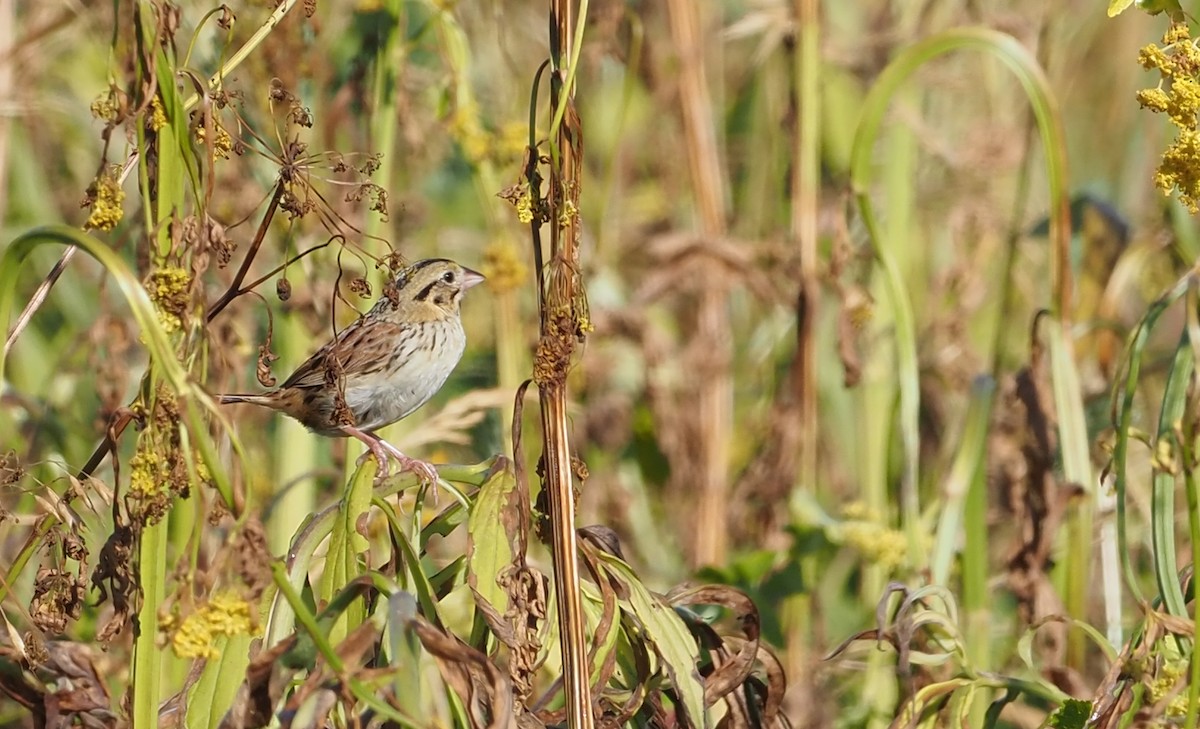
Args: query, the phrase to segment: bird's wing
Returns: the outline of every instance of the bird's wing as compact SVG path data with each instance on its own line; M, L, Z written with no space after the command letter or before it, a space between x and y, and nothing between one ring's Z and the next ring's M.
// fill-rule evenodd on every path
M383 369L401 337L401 326L387 320L375 318L371 319L368 326L362 326L366 319L360 318L343 330L336 339L326 344L296 369L290 377L281 385L279 389L321 387L327 384L326 373L335 362L340 366L341 377L345 378L369 375ZM336 350L336 359L330 359L330 352Z

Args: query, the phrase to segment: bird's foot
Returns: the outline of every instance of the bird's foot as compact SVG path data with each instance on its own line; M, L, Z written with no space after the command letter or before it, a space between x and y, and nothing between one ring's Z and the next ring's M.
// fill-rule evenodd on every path
M438 499L438 485L439 475L436 469L431 463L410 457L404 454L397 448L386 441L379 439L380 444L400 465L402 471L409 471L415 474L423 484L430 487L436 504Z
M388 477L390 469L390 464L389 453L384 449L378 446L378 443L368 443L369 450L361 455L356 461L356 466L361 467L369 457L374 457L378 465L378 469L374 479L376 483L382 482Z
M365 453L357 459L356 466L361 467L368 457L373 455L377 461L378 469L375 478L377 485L389 476L389 450L390 446L372 433L367 433L349 425L343 425L341 428L346 434L363 442L369 449L368 453Z
M431 463L408 457L395 447L372 432L360 430L352 426L344 425L341 429L348 435L358 439L367 445L370 450L358 459L357 465L361 466L365 459L372 454L380 465L376 477L376 482L380 482L389 476L389 455L399 463L402 471L412 471L424 485L431 486L435 502L438 498L438 473Z

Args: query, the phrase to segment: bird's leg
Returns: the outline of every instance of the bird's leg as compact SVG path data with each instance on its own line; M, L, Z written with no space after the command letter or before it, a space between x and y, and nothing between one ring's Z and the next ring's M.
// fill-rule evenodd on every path
M437 486L439 475L431 463L410 457L404 454L393 445L371 432L372 437L376 438L381 447L386 450L400 463L402 470L412 471L421 481L432 486L435 500L437 500Z
M369 454L374 455L377 461L379 469L375 478L382 480L388 476L389 468L388 451L384 446L391 447L377 436L349 425L342 425L340 429L348 435L360 440L369 447ZM368 454L363 454L356 462L360 467Z

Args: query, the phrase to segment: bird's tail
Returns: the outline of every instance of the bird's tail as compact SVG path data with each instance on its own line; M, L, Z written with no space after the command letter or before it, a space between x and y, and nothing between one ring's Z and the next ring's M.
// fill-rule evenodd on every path
M268 396L252 394L221 394L216 396L216 399L219 404L224 404L247 403L269 407L272 401Z

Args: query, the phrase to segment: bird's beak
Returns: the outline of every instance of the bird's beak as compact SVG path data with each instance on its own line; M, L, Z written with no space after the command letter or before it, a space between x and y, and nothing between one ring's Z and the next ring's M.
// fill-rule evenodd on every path
M462 289L466 290L475 286L485 281L485 277L481 274L469 268L463 267Z

